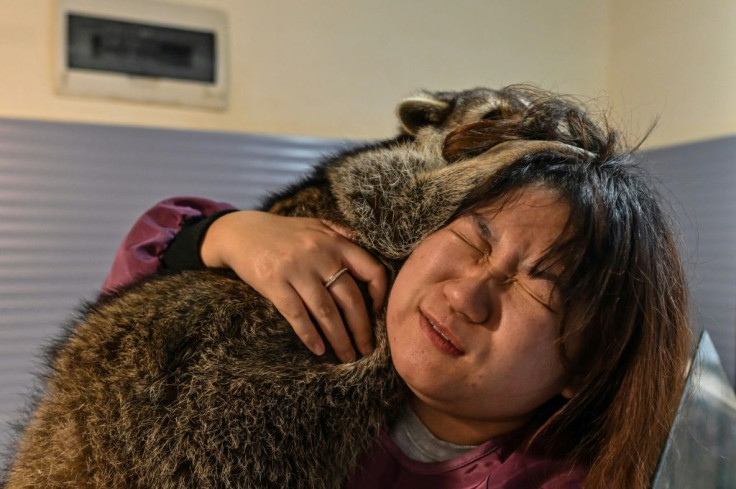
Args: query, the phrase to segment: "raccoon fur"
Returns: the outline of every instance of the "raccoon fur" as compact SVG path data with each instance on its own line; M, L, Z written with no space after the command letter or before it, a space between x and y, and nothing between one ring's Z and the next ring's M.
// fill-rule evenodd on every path
M319 357L310 353L271 304L228 271L190 271L147 279L111 296L103 296L79 315L48 353L43 386L4 474L4 488L288 488L335 489L343 486L364 451L373 444L406 399L405 386L392 367L382 312L375 319L375 353L351 363L340 364L331 352ZM278 214L325 218L353 229L358 242L395 270L419 241L447 221L470 190L500 168L529 153L555 150L555 143L540 141L505 142L478 157L448 165L442 156L442 142L450 130L496 112L506 101L494 90L476 89L463 92L424 93L403 101L398 110L402 133L392 140L351 149L320 163L308 177L269 199L264 208Z

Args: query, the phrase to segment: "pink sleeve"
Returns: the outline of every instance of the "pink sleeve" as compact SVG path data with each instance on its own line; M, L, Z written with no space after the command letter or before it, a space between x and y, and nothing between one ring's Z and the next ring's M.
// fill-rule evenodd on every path
M112 267L103 285L103 293L109 293L119 288L130 284L143 277L154 274L160 265L162 254L173 238L179 231L186 220L201 216L206 217L223 210L235 208L230 204L192 197L174 197L160 202L146 212L137 220L117 251Z

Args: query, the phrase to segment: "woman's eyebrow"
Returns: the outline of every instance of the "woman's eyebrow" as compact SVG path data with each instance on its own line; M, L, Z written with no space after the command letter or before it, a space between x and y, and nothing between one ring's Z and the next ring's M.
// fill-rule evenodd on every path
M491 232L489 228L487 220L479 213L471 212L471 216L478 232L485 241L492 245L496 244L496 239Z

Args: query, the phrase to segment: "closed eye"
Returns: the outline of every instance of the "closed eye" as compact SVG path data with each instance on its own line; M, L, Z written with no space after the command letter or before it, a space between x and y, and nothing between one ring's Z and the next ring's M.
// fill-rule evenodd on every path
M514 282L520 287L533 299L541 305L551 312L555 314L560 314L550 303L552 300L552 293L546 294L550 298L547 300L542 299L539 294L534 291L522 280L518 280Z
M463 235L462 233L455 231L454 234L462 241L471 248L477 252L484 257L487 257L490 253L490 249L485 249L478 245L474 244L472 240Z

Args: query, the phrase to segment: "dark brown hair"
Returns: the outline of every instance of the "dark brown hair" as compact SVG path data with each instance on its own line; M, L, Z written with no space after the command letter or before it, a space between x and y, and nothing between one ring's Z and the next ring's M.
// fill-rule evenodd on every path
M536 266L548 267L561 262L565 268L558 284L565 306L559 342L560 351L581 390L569 401L551 400L552 412L539 424L527 448L552 445L562 436L572 440L571 459L591 465L585 488L614 488L643 489L649 486L678 404L690 351L686 281L673 232L655 191L643 172L633 162L632 152L621 149L617 134L605 124L596 124L578 102L532 88L515 86L500 91L510 101L488 119L459 128L447 136L443 152L449 162L476 156L504 141L517 139L556 140L580 149L562 154L533 154L521 159L478 187L458 212L465 212L480 205L502 201L521 187L538 184L555 190L570 204L570 215L565 232ZM574 355L569 355L571 338L580 343Z

